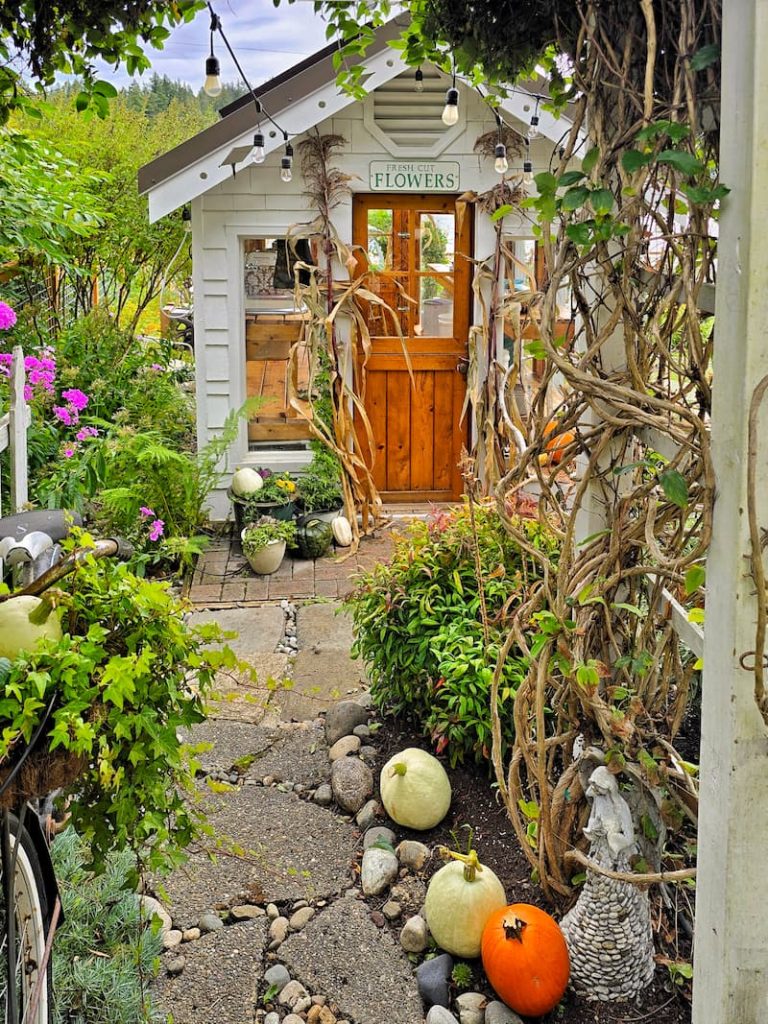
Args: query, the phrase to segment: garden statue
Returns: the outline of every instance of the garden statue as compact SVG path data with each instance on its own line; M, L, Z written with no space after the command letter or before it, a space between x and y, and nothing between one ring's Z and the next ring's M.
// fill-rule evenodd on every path
M576 903L561 922L571 961L571 983L590 999L604 1001L626 1000L635 996L651 982L655 966L648 892L637 885L587 868L586 880ZM630 871L629 856L636 851L635 834L629 805L619 792L617 778L601 765L592 772L586 792L592 803L591 813L583 834L590 840L589 859L602 868L618 873Z

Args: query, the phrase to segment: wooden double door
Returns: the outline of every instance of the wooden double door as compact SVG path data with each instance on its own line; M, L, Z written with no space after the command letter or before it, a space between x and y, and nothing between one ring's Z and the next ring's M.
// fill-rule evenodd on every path
M373 431L373 450L368 453L375 482L385 502L445 501L460 497L463 485L458 465L462 447L467 442L469 417L461 418L465 397L471 286L472 209L449 195L357 195L353 207L353 239L368 289L381 299L382 305L371 302L365 307L371 339L371 353L367 368L365 407ZM412 379L403 350L408 350Z

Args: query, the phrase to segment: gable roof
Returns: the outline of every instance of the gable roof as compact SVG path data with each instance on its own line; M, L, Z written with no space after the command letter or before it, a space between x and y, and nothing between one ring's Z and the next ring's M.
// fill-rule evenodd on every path
M252 147L253 134L259 125L265 136L266 154L282 148L284 140L265 115L259 115L251 94L247 93L221 109L219 121L139 169L138 176L139 193L148 194L152 222L213 188L231 174L233 150L242 148L245 155ZM253 90L266 111L294 135L301 134L357 101L336 87L337 71L332 61L339 45L334 42ZM399 51L389 46L390 41L399 38L403 25L397 17L378 28L363 60L366 69L361 81L370 92L387 83L407 69ZM531 96L518 88L502 101L501 110L525 123L530 119ZM541 109L539 113L541 132L553 141L561 139L570 130L571 122L565 117L557 118Z

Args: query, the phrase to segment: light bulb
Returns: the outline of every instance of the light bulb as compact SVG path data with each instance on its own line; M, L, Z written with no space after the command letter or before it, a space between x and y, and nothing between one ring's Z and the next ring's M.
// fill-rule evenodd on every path
M523 164L523 182L527 185L533 184L533 168L532 164L530 160L526 160Z
M292 179L292 161L287 157L283 157L281 160L281 179L285 182L290 182Z
M459 101L459 94L457 88L451 88L447 90L446 101L442 114L442 121L447 126L453 126L457 124L459 119L458 103Z
M502 175L506 173L508 169L508 162L506 152L506 147L503 143L499 143L495 148L495 160L494 167L496 172Z
M220 76L220 64L218 58L211 56L206 59L205 68L205 79L203 87L204 92L211 98L216 98L222 93L222 86Z
M253 148L251 156L253 164L260 164L264 162L265 158L265 148L264 150L265 141L262 132L258 132L254 135Z
M188 233L192 231L191 216L191 210L189 206L184 206L182 210L182 217L183 227L184 231Z
M530 126L527 133L528 140L532 140L538 138L539 134L539 118L537 114L534 114L531 118Z
M417 68L415 72L415 83L414 88L417 93L422 93L424 88L423 79L423 72L421 68Z

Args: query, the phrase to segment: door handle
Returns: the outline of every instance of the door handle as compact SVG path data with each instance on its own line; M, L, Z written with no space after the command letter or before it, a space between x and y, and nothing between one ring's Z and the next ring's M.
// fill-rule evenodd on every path
M456 366L456 371L461 375L465 377L468 375L469 363L469 358L461 358L458 362Z

